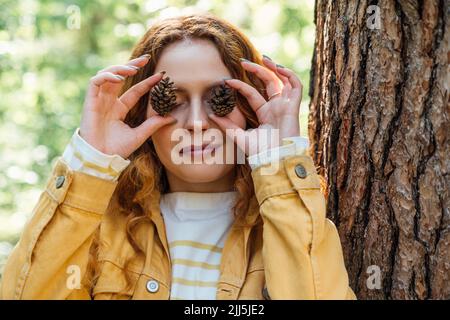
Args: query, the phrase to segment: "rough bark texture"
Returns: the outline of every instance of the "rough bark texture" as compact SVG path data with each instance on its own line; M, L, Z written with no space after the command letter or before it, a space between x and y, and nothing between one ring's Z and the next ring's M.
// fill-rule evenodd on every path
M360 299L450 299L450 159L449 82L450 0L401 0L395 1L317 0L315 18L317 30L311 81L309 131L315 163L328 183L328 217L335 222L339 230L352 288ZM370 289L367 285L369 266L378 266L381 271L381 289ZM381 28L372 30L365 25L371 14L366 11L371 4L379 7Z

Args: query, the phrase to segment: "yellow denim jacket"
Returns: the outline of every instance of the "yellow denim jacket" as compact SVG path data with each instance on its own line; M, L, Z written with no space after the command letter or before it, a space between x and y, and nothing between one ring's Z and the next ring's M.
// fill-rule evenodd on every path
M136 260L129 268L132 275L132 287L125 292L124 263L135 254L126 237L124 217L104 214L117 183L72 170L63 160L59 159L24 231L7 262L0 287L0 299L169 299L171 283L171 265L164 225L159 209L159 195L155 194L151 201L152 223L144 226L136 236L145 249L145 257ZM256 197L250 200L248 222L261 221L252 227L233 225L223 248L216 299L354 299L355 295L349 287L339 236L333 223L325 217L325 199L320 190L320 181L311 158L306 155L297 155L280 160L277 174L267 175L261 173L265 166L252 171ZM98 226L100 229L100 248L99 259L101 271L95 287L73 286L70 279L76 274L83 279L86 273L89 249Z

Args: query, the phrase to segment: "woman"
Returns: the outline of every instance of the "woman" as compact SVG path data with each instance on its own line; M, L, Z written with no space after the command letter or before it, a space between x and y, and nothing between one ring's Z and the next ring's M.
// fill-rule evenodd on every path
M292 71L260 55L245 36L229 23L209 15L192 15L165 20L152 26L135 48L128 64L108 67L90 79L81 124L62 156L54 166L53 172L32 216L5 267L0 294L3 299L337 299L355 298L350 288L336 228L325 216L325 201L314 165L306 150L307 143L299 137L299 109L302 93L301 82ZM232 161L206 163L207 154ZM213 108L222 102L220 93L228 98L220 114ZM183 146L173 137L194 138ZM238 161L239 150L246 153L247 161Z

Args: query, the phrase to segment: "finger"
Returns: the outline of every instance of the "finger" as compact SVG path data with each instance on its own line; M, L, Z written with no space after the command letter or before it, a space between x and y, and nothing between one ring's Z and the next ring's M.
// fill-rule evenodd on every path
M284 76L288 78L290 83L292 87L292 89L297 89L301 90L303 86L300 80L295 73L291 70L280 65L277 65L277 71Z
M98 72L96 73L99 74L104 72L108 72L125 76L130 76L136 74L139 69L140 68L135 66L121 65L113 65L101 70Z
M247 153L246 146L247 145L246 140L247 132L227 117L220 117L214 114L211 114L207 116L214 121L225 133L228 136L233 140L240 149Z
M263 61L264 65L268 68L280 79L283 84L284 87L282 88L286 88L291 89L291 85L287 77L284 76L279 73L277 69L277 64L269 58L266 56L264 56Z
M273 72L269 70L265 67L247 60L243 60L241 63L245 70L253 73L265 83L267 95L270 96L281 91L279 80Z
M141 145L145 141L155 132L165 125L174 124L177 120L171 116L163 117L159 115L156 115L151 117L146 120L140 125L134 129L136 134L136 138L139 145Z
M254 88L246 83L237 79L230 79L224 81L231 87L235 89L246 98L252 108L255 112L262 106L266 103L266 101L262 95Z
M114 73L108 72L104 72L99 74L98 74L90 79L90 84L88 90L88 95L92 96L96 96L99 92L100 91L100 87L106 83L121 83L126 79L122 76L113 74Z
M140 68L144 66L149 62L150 56L149 54L145 54L137 58L131 60L125 65L115 65L111 66L99 71L97 74L104 73L108 73L106 72L117 74L125 78L126 77L131 76L136 74ZM107 93L112 94L117 96L120 91L121 86L110 86ZM101 91L97 88L93 88L93 94L97 95Z
M144 80L136 84L126 91L119 99L129 110L138 102L140 98L150 90L156 83L162 79L164 73L161 72L151 76Z
M151 57L148 53L137 58L131 60L126 63L126 65L139 67L140 68L146 65L149 61Z

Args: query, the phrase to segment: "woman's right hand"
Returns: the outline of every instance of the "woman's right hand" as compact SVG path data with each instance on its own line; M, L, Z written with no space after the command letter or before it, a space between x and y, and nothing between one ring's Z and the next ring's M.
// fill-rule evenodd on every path
M174 118L170 116L163 117L158 115L152 116L134 129L123 122L128 112L138 101L146 93L163 77L162 73L155 74L134 85L118 98L125 77L135 75L139 69L147 64L150 57L145 55L130 61L125 65L116 65L108 67L98 72L90 81L85 100L80 128L80 136L93 147L106 154L113 155L117 154L125 159L137 149L156 131L163 126L175 122Z

